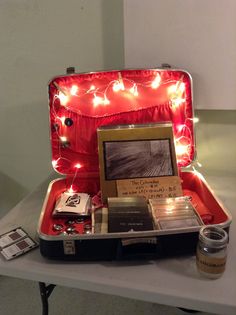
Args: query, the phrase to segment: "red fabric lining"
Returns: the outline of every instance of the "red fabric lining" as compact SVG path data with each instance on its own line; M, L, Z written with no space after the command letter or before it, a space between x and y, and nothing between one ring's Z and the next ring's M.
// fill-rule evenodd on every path
M228 219L228 217L217 201L214 196L208 188L204 180L202 179L193 172L181 172L182 184L184 195L192 196L192 201L196 208L199 214L202 218L205 224L217 224L226 222ZM52 216L52 212L54 208L56 201L60 194L66 190L68 186L71 186L72 182L74 190L78 192L88 192L92 196L96 195L99 191L99 178L94 177L93 179L89 178L77 179L73 182L73 178L61 179L52 183L51 189L48 193L48 200L46 204L44 215L40 229L42 233L49 235L56 235L56 232L53 231L52 227L54 223L63 223L63 219L54 219ZM82 231L83 227L79 226L80 231Z
M75 174L79 177L81 172L98 172L97 131L97 127L105 125L154 123L171 121L173 124L173 130L175 138L180 140L176 142L188 146L188 153L181 157L180 167L188 165L192 160L195 154L193 130L193 120L191 85L191 79L186 72L174 70L126 70L121 72L115 71L74 75L55 78L49 85L50 122L51 128L52 157L55 169L62 174ZM168 93L170 87L181 82L185 84L184 102L178 106L173 106L172 102ZM57 94L61 93L60 88L66 95L70 95L66 104L61 105ZM95 96L103 98L106 97L110 104L100 104L95 106L93 103ZM113 91L113 84L119 81L121 77L123 81L124 89L117 92ZM154 89L150 86L157 75L161 76L161 84L158 88ZM63 117L72 119L73 124L67 127L62 120ZM76 96L70 94L72 85L76 85L78 89ZM138 95L133 95L130 91L136 84ZM76 171L74 165L79 162L83 167ZM62 143L61 138L63 137L67 139L67 143Z
M203 219L204 223L209 224L209 223L213 224L217 224L225 222L228 218L226 214L223 210L221 206L217 201L212 193L208 188L205 182L205 180L200 178L201 175L198 176L195 172L182 172L181 176L183 180L183 190L185 195L191 195L193 199L193 203L197 204L196 209Z

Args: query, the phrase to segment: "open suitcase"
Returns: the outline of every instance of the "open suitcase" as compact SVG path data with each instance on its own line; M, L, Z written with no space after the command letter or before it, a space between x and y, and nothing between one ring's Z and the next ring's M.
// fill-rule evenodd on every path
M50 182L40 217L38 228L41 255L51 259L74 260L109 260L122 259L153 258L192 253L196 250L199 227L194 227L175 229L111 233L86 233L86 226L91 225L91 217L86 218L81 222L73 222L76 233L68 234L56 231L53 227L56 223L64 228L66 224L65 219L52 217L56 201L61 194L68 190L91 194L96 205L99 198L100 187L97 131L99 127L108 125L141 124L172 122L178 167L184 195L191 196L204 223L218 225L228 231L231 221L231 216L215 196L201 174L195 170L188 170L195 156L194 118L192 102L192 83L191 76L186 71L167 68L111 71L77 74L70 70L66 75L53 78L49 84L50 134L52 149L52 165L57 172L66 176Z

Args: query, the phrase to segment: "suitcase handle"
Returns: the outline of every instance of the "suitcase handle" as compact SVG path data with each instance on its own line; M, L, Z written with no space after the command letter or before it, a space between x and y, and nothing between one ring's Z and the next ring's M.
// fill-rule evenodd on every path
M157 237L143 237L141 238L131 238L121 239L118 244L117 248L116 259L119 260L147 258L148 257L153 258L151 257L155 258L159 256L161 251L160 248L160 243Z

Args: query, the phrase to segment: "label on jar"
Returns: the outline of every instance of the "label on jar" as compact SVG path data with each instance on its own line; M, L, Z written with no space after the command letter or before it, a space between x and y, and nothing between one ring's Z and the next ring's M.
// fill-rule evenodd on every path
M197 265L198 269L204 272L212 274L220 274L224 272L226 263L226 254L225 256L220 258L214 257L212 257L205 255L198 249L197 251L196 260Z

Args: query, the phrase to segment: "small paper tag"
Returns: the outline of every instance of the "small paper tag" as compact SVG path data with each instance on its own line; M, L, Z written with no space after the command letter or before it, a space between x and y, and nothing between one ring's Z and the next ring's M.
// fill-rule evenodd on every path
M164 177L142 178L132 179L118 180L116 181L118 197L141 196L145 197L146 199L163 198L178 197L183 195L180 178L177 176L168 176Z
M66 255L75 255L76 251L75 253L75 244L74 240L65 240L63 241L64 253Z

